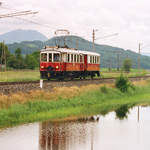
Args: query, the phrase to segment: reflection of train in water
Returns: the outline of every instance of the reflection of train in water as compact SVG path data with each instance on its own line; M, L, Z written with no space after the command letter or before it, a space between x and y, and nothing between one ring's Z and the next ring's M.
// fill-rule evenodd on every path
M46 46L45 48L41 50L40 57L40 70L41 78L46 79L64 79L65 77L76 78L84 78L88 76L90 76L92 79L95 75L100 76L100 54L93 52L83 51L74 49L66 48L54 47L50 47Z
M97 117L95 121L94 117L90 117L88 118L81 118L77 121L66 122L60 123L56 122L50 123L52 122L44 122L40 124L40 133L39 142L40 150L72 150L77 149L83 147L82 149L86 149L92 146L90 145L94 142L90 140L94 140L94 130L96 130L95 125L96 125L99 118ZM88 145L87 146L87 141L90 144Z

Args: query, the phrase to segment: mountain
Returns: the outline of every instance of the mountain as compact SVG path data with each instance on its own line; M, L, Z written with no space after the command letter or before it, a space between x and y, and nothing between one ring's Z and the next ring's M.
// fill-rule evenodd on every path
M149 56L150 56L150 53L142 53L142 55Z
M8 32L4 34L0 35L0 39L1 43L3 41L5 41L5 43L12 43L16 42L29 41L33 41L37 40L44 41L48 40L46 36L45 36L39 32L34 30L27 30L17 29L19 30L14 30L10 32Z
M21 48L23 54L28 54L41 49L46 45L53 46L59 45L63 47L65 42L67 46L71 48L76 48L81 50L92 51L93 51L93 46L92 42L86 40L80 37L76 36L66 36L65 39L62 35L61 37L55 37L48 40L44 42L40 41L26 41L19 43L8 44L8 48L12 54L17 48ZM95 44L95 51L101 54L101 67L109 67L116 68L118 65L118 60L121 67L124 60L124 59L129 58L132 60L133 68L137 68L139 54L136 53L130 50L125 50L121 48L104 45ZM150 57L146 56L140 55L141 68L150 69Z

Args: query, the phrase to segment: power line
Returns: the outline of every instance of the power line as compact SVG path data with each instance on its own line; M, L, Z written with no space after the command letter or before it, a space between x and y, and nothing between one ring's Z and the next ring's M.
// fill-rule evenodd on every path
M119 35L118 33L113 33L115 34L112 34L101 37L96 38L95 40L103 39L106 38Z
M44 24L42 24L42 23L31 20L20 17L16 16L13 17L13 18L27 22L41 26L48 28L52 28L51 26ZM19 10L6 7L0 7L7 10L19 11ZM54 29L55 28L53 28L53 29Z
M29 10L27 11L22 11L13 13L0 15L0 19L3 18L13 17L26 15L33 14L37 14L39 12L36 12Z

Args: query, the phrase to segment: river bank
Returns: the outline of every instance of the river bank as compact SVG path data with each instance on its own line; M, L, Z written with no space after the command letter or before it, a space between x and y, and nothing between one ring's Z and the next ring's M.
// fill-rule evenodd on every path
M120 92L118 89L114 88L114 84L98 85L91 85L80 87L74 87L70 88L70 87L54 89L55 90L51 92L39 91L34 91L28 94L20 93L11 96L6 96L0 97L0 128L2 128L16 125L21 124L47 120L56 121L64 120L69 118L69 120L73 119L76 117L82 117L90 115L99 114L106 115L108 112L115 111L117 115L121 118L126 116L128 109L133 107L137 105L150 105L150 88L149 81L143 81L139 82L135 82L135 86L134 90L129 88L129 91L125 93Z

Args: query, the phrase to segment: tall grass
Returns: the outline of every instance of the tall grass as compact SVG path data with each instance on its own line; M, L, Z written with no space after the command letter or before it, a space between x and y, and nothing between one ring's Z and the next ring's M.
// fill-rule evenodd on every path
M100 89L98 88L105 85L102 84L100 85L92 85L77 87L78 86L68 87L59 87L55 88L50 91L38 90L34 90L27 93L20 92L11 94L9 95L5 95L1 94L0 97L0 108L7 108L13 104L23 104L29 101L37 101L41 99L43 99L49 101L53 101L68 98L76 97L82 95L84 93L91 91L91 89L93 90ZM107 84L107 86L112 87L113 87L113 84Z
M117 89L116 88L95 86L95 89L93 86L86 88L88 87L81 87L81 92L78 87L73 87L68 93L63 96L58 97L58 99L52 100L51 98L52 94L45 97L44 98L45 93L42 94L38 97L31 97L29 101L25 101L22 105L18 99L18 103L15 103L11 105L6 108L0 109L0 127L4 127L9 126L25 123L37 121L49 120L54 121L58 119L66 118L74 116L84 116L96 114L102 114L104 115L111 111L116 111L116 113L120 112L120 109L122 106L126 111L126 108L130 108L136 105L142 104L146 104L149 105L150 103L150 87L148 84L147 86L141 87L136 87L135 90L129 89L128 92L124 93ZM60 93L62 94L60 89L55 89L54 92ZM124 116L125 115L123 111L120 117ZM72 91L73 95L71 96L70 95L72 89ZM56 93L52 93L56 96Z

